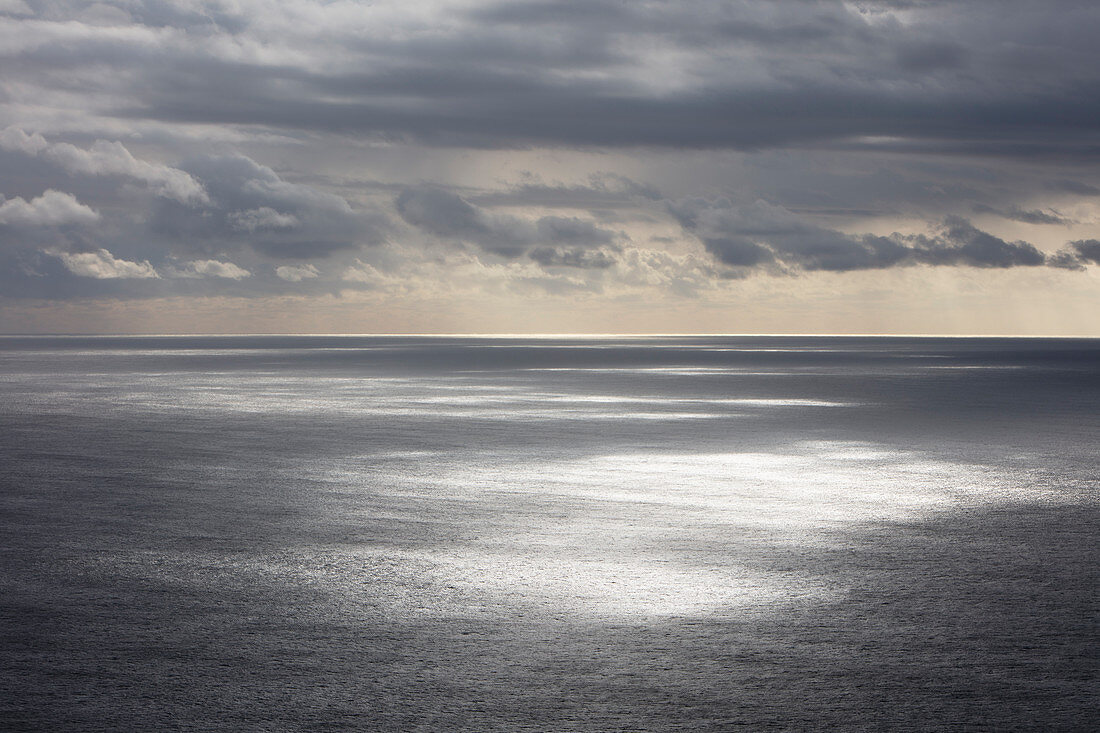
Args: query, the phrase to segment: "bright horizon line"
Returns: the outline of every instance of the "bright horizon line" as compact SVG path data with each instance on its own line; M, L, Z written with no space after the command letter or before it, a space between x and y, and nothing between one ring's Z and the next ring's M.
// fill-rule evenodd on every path
M482 338L486 339L523 338L545 339L562 338L592 339L629 337L634 338L717 337L752 337L891 338L934 338L1065 339L1100 340L1098 335L1049 335L978 333L964 334L910 333L809 333L775 332L764 333L690 332L648 333L630 332L571 333L475 332L384 332L362 333L327 332L245 332L165 333L140 332L130 333L70 333L2 333L0 338L123 338L134 337L157 338L282 336L287 337L391 337Z

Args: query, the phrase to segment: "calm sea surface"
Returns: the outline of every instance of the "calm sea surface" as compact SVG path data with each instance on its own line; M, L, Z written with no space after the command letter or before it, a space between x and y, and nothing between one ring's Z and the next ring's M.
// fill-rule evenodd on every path
M570 339L266 337L0 338L0 728L7 730L377 730L381 731L1086 730L1099 728L1100 340L741 337Z

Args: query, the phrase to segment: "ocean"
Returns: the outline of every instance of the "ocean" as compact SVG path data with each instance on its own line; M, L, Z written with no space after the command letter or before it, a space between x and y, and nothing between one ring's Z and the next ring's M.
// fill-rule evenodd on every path
M0 337L0 727L6 730L728 731L807 730L1095 730L1100 724L1098 549L1100 453L1100 341L1064 339L825 337L500 337L205 336L201 337Z

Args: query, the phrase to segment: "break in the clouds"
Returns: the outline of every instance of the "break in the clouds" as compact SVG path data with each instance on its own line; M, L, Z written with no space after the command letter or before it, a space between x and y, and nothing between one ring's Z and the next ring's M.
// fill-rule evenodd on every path
M449 311L472 313L461 329L478 330L478 289L515 305L543 297L599 299L617 309L631 296L655 305L693 298L719 307L758 278L793 291L825 281L838 302L863 299L858 272L890 270L919 300L926 277L957 271L992 282L994 272L1034 273L1035 299L1071 291L1086 299L1097 264L1100 176L1095 167L1100 115L1100 5L1084 0L941 0L929 2L878 0L641 0L444 0L423 3L298 0L130 0L115 2L20 0L0 4L0 299L303 296L302 309L357 290L402 300L450 297ZM690 307L678 324L694 330Z

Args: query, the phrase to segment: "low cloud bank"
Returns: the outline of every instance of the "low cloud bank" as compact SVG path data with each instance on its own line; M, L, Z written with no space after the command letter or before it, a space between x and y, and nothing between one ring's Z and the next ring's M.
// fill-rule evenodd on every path
M1008 241L977 228L967 219L955 216L946 217L932 235L895 233L888 236L849 234L810 223L786 208L760 200L747 205L734 204L729 200L686 199L668 204L668 210L687 232L697 237L706 249L722 264L740 268L767 267L839 272L918 265L1000 268L1047 266L1075 269L1083 267L1086 262L1095 262L1096 249L1088 242L1077 242L1050 256L1026 241Z

